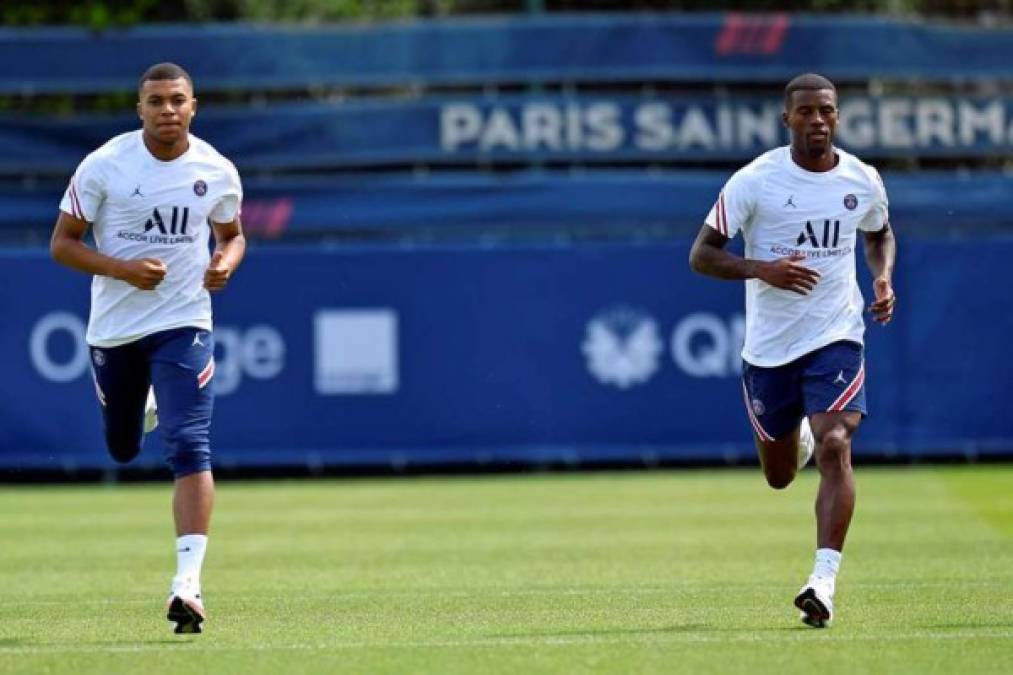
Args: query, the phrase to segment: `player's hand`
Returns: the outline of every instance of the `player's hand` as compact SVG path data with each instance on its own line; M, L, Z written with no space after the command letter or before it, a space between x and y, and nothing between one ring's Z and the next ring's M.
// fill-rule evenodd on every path
M135 260L123 260L119 262L114 273L114 277L131 285L141 290L153 290L159 285L166 275L167 271L167 266L162 260L154 258L144 258Z
M773 261L762 263L757 267L757 277L768 284L785 290L789 290L804 296L812 291L820 277L821 273L798 263L806 257L800 254L792 254L791 256Z
M224 261L224 254L219 250L214 252L205 273L204 280L204 287L210 291L215 291L222 290L226 285L231 274L232 270Z
M891 280L886 277L879 277L874 280L873 284L876 300L868 307L869 311L873 314L874 320L883 325L888 324L892 318L896 302L896 297L892 288Z

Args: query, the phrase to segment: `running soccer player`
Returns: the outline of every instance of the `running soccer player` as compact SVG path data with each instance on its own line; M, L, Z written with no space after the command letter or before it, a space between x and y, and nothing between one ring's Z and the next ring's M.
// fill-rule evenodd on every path
M766 481L775 489L785 489L814 452L820 476L815 508L817 546L813 571L793 601L805 623L815 627L827 626L833 616L833 599L843 546L856 501L851 459L851 440L866 412L865 389L863 299L856 280L857 232L862 231L866 261L873 275L875 298L869 309L875 321L887 325L893 316L896 300L892 286L896 247L888 216L888 199L878 171L832 145L838 114L836 86L820 75L802 74L785 86L783 122L790 131L790 145L766 152L735 173L725 185L692 246L689 266L708 277L746 281L746 331L743 352L743 393ZM745 243L744 258L725 251L726 244L741 230Z
M239 218L242 189L236 167L207 143L188 132L196 110L192 79L179 65L162 62L149 68L140 78L137 111L143 128L114 137L89 155L78 166L63 197L51 241L51 255L59 263L93 276L87 335L97 395L103 412L106 445L115 461L127 463L139 454L145 423L146 399L153 388L168 463L174 475L173 512L176 534L177 567L165 610L177 633L199 633L206 614L201 597L200 578L214 496L209 440L213 398L211 383L214 372L211 291L223 290L244 256L245 242ZM95 250L82 241L89 226L93 231ZM213 254L209 254L209 237L212 229L217 243Z

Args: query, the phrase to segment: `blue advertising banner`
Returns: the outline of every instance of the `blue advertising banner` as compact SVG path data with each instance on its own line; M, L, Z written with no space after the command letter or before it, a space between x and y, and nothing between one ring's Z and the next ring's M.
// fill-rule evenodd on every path
M81 28L0 29L0 93L96 92L133 89L140 74L152 63L169 60L183 64L203 90L243 89L270 90L325 86L370 87L465 84L477 85L531 82L627 82L631 81L784 82L806 69L840 80L863 81L873 78L916 79L927 81L1008 78L1013 57L1013 30L954 27L865 16L746 15L739 13L630 14L563 14L404 22L373 25L271 26L256 24L150 26L97 32Z
M242 171L464 165L499 163L564 162L574 163L745 161L789 140L781 119L784 104L780 97L631 96L584 94L564 96L440 97L411 100L366 99L338 104L312 103L275 105L258 108L206 108L194 122L193 133L210 141ZM1005 156L1013 152L1013 97L843 97L836 143L866 159ZM138 128L136 114L113 116L79 116L63 118L16 115L0 116L0 174L70 174L84 156L115 135Z
M466 239L496 233L518 236L579 236L595 232L628 238L649 232L696 232L731 172L706 171L668 172L641 170L576 172L532 171L496 174L436 173L420 176L386 175L347 175L292 179L244 179L243 224L249 234L261 239L365 232L387 230L402 236L444 234L453 231ZM955 237L970 237L1013 225L1013 200L1009 199L1010 177L998 172L928 172L884 174L890 198L891 217L900 230L917 235L944 232ZM28 235L40 242L48 241L65 182L22 189L0 189L0 235Z
M316 250L297 248L254 249L226 293L216 297L215 452L219 466L398 466L456 464L689 460L718 461L752 456L752 444L738 381L743 323L741 285L702 278L687 270L688 242L665 245L591 245L520 248L459 248ZM1006 358L1013 321L1007 290L994 279L1013 251L1013 239L970 241L903 241L896 283L900 306L893 325L868 328L867 383L871 414L856 440L860 457L908 457L957 452L1013 453L1013 420L1000 402L1013 397L1013 364ZM0 274L0 345L7 367L0 388L0 466L6 469L74 469L111 467L103 449L88 350L82 339L88 299L87 278L56 266L40 253L4 254ZM138 465L158 466L161 444L155 433Z

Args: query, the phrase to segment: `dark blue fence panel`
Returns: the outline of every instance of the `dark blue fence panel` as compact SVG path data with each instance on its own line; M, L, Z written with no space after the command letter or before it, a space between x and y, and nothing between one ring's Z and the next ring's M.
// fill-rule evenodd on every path
M310 85L472 84L539 81L785 81L805 68L842 80L861 80L881 76L935 80L947 78L1010 78L1013 59L1013 31L946 27L858 16L815 17L781 14L754 16L731 14L672 14L560 15L325 27L242 25L163 26L93 32L82 29L0 29L0 92L88 92L133 88L140 73L151 63L167 60L183 63L202 88L288 89Z
M575 95L571 96L441 97L409 101L363 100L339 104L278 105L261 108L207 108L195 119L194 132L210 141L242 170L314 169L343 167L468 164L495 162L578 162L588 164L604 162L745 161L770 148L788 142L781 118L784 104L780 98ZM866 158L1004 156L1013 151L1013 98L899 97L877 98L851 95L843 100L836 142ZM136 114L55 118L0 115L0 173L70 173L82 157L116 134L138 128Z
M693 276L686 267L688 242L669 245L588 245L551 248L314 251L303 249L254 250L228 291L216 298L218 354L215 447L219 463L232 466L295 465L396 465L499 462L711 460L752 456L750 431L741 402L737 354L742 332L742 286ZM904 240L897 280L899 307L895 324L869 329L868 386L871 415L856 441L860 456L920 456L942 452L1009 453L1013 450L1013 420L1003 403L1013 397L1013 364L1006 358L1013 321L1008 289L994 280L1013 252L1013 240L996 238L970 242ZM89 286L83 276L57 268L41 254L5 255L0 270L0 345L7 367L0 389L0 465L6 468L106 467L87 349L81 342ZM150 438L141 463L158 464L160 441Z
M697 230L729 174L725 172L691 172L669 173L636 170L580 173L529 172L514 174L435 174L423 177L350 175L296 180L246 180L243 219L248 231L262 238L278 238L287 235L355 232L397 228L405 233L469 228L477 235L494 227L520 234L536 229L577 232L584 228L626 232L631 235L660 227L688 232ZM915 174L885 174L893 219L900 229L919 233L945 231L956 236L971 236L1013 224L1013 200L1009 199L1010 178L997 172L922 172ZM0 189L0 233L33 231L44 239L53 225L64 184L26 189Z

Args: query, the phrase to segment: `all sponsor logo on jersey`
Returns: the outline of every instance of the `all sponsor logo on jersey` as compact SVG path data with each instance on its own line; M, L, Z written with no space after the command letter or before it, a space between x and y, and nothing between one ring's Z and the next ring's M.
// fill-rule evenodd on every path
M179 207L173 206L171 213L171 222L168 228L158 208L153 209L152 215L147 221L144 226L144 231L147 232L153 229L157 228L161 234L181 234L185 235L188 223L189 211L188 207Z
M118 237L126 240L160 244L170 244L191 243L196 241L196 236L187 233L187 229L189 217L189 207L172 206L167 219L157 207L152 210L152 215L148 218L143 227L143 232L134 232L122 230L117 233Z
M205 181L201 180L197 180L193 186L193 190L195 194L199 197L203 197L207 192L207 185Z
M824 219L822 223L807 220L802 227L794 243L794 247L787 245L775 245L770 248L772 254L780 256L803 255L809 258L828 258L844 256L850 254L853 250L851 246L845 246L838 248L840 240L840 220Z
M840 220L831 221L826 218L823 223L822 240L818 239L811 221L807 221L798 236L796 242L796 246L801 246L808 242L814 248L836 248L839 240L840 226Z

